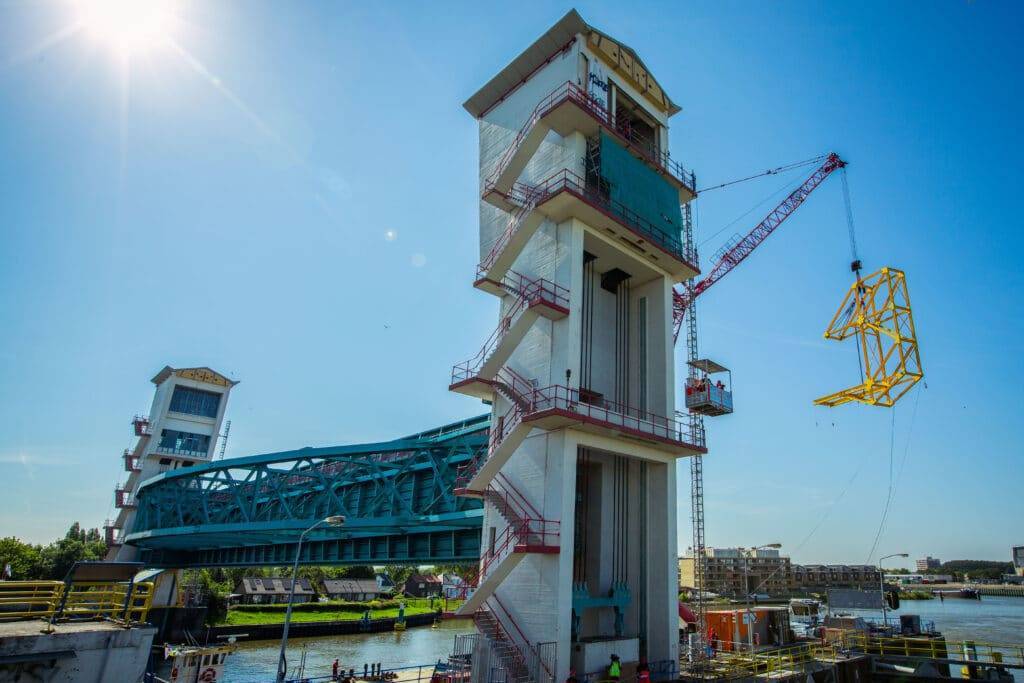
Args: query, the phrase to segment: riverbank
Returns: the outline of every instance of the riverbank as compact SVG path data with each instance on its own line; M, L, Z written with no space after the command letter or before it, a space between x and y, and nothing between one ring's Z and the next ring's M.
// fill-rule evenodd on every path
M370 620L395 620L398 615L398 608L377 609L369 609L354 607L320 605L312 604L320 609L303 609L304 605L293 605L292 623L331 622L351 621L356 622L361 621L368 612ZM284 624L285 609L240 610L236 608L230 610L223 621L219 622L217 626L265 625ZM406 617L429 614L437 614L439 610L423 606L408 606L405 610Z
M393 617L364 620L294 621L294 615L289 627L290 636L299 637L340 636L367 633L393 632L397 619ZM231 637L245 641L280 640L283 630L283 620L277 623L222 625L206 627L200 637L201 642L222 642ZM406 615L406 625L410 628L428 626L440 621L441 613L437 611L431 613L410 615Z

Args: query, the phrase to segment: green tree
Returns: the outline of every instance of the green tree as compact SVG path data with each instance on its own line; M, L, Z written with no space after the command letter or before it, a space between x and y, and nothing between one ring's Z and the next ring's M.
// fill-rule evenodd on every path
M342 574L337 578L364 579L376 579L376 572L372 566L368 565L358 565L341 568Z
M11 564L12 576L13 580L36 580L44 578L41 551L41 547L25 543L14 537L0 538L0 572L7 564Z
M453 574L468 582L472 582L476 577L478 570L478 565L475 563L465 563L461 564L443 564L434 566L434 571L439 574Z
M394 584L396 592L400 590L402 586L408 578L414 572L414 567L403 565L386 565L383 570L384 575Z

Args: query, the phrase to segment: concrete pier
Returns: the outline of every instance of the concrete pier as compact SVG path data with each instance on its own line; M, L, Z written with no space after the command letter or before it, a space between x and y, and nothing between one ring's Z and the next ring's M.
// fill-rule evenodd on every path
M47 623L41 620L0 623L0 683L33 680L42 680L58 683L98 683L110 681L133 683L142 680L156 629L149 625L125 627L113 623L100 621L60 623L54 625L52 633L46 633Z

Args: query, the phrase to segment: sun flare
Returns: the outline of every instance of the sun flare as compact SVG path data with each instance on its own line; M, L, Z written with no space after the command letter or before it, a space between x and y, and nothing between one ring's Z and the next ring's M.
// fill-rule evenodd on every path
M78 0L76 4L81 25L87 34L94 39L124 53L132 53L150 49L159 45L168 39L175 19L169 2L160 0Z

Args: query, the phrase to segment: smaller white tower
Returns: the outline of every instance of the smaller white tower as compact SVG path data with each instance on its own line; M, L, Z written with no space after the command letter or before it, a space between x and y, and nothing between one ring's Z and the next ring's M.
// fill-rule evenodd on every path
M106 540L109 548L107 560L131 561L137 558L137 549L120 541L133 524L136 510L136 493L142 482L162 472L212 460L225 412L228 395L237 382L207 367L177 368L166 366L151 380L156 386L153 402L148 416L136 415L131 422L137 439L134 448L123 451L124 467L128 474L128 481L115 487L115 504L118 509L117 519L105 524Z

